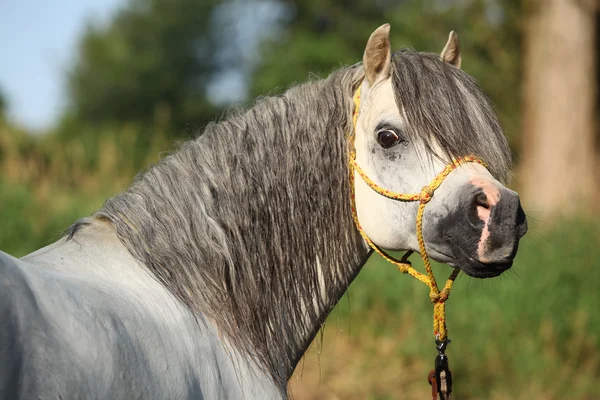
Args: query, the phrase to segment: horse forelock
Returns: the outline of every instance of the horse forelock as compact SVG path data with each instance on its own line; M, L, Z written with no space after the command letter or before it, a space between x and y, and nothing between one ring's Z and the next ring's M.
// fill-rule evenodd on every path
M282 95L263 99L247 111L235 111L223 122L210 124L199 138L183 144L180 149L138 177L127 191L107 201L95 216L108 220L126 248L138 259L177 297L195 313L203 313L213 320L231 344L257 361L258 365L284 386L307 344L305 339L314 335L358 271L367 254L353 225L350 210L346 134L349 129L352 109L352 93L360 77L359 67L348 67L333 73L329 78L296 86Z
M474 79L462 70L442 61L438 54L420 53L411 49L403 49L393 54L392 61L392 81L397 105L406 120L410 133L423 140L429 149L441 148L444 156L457 158L469 155L474 155L482 159L488 164L490 172L498 179L504 182L508 179L512 164L510 150L507 139L490 102Z

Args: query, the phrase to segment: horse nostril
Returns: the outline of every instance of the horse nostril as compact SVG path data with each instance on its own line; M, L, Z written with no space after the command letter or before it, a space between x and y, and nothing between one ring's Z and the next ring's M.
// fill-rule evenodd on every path
M470 211L470 215L472 215L473 221L471 222L478 226L483 222L489 221L492 206L486 193L481 190L479 190L472 194L471 200L469 205Z
M488 209L491 207L490 206L487 195L484 192L480 192L475 195L474 199L474 203L476 207L483 207L484 209Z

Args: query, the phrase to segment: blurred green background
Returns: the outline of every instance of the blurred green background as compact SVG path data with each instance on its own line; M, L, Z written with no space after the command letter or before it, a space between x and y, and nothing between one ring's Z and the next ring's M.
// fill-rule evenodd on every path
M522 193L532 229L523 240L515 267L497 279L480 281L460 276L447 307L449 328L453 342L449 349L456 399L600 399L600 237L598 159L597 8L594 1L558 0L347 0L246 0L125 0L107 20L89 22L64 73L66 104L49 128L33 130L10 115L10 96L0 94L0 249L19 257L56 240L74 220L97 210L105 200L126 188L137 172L160 159L179 142L198 135L207 122L226 117L227 108L250 105L257 96L274 94L311 77L324 77L338 67L360 61L368 35L385 21L392 24L392 47L411 46L421 51L440 52L451 29L460 34L464 70L474 76L494 103L514 150L517 174L510 185ZM424 399L431 395L426 379L436 353L430 335L431 309L425 287L374 256L328 320L323 341L316 340L290 383L294 399ZM447 266L436 266L438 274L448 274ZM20 53L2 55L18 60Z

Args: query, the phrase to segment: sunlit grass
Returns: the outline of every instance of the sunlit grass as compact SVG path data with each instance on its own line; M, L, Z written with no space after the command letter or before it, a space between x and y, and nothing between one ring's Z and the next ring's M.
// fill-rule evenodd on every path
M95 131L83 127L76 139L61 138L52 134L40 137L32 137L0 120L0 249L16 256L22 256L54 241L78 218L88 215L99 208L105 200L126 188L140 170L164 157L164 149L172 148L173 144L166 132L161 130L147 131L131 124L112 129L106 128Z
M447 305L447 318L452 342L448 350L455 383L455 399L597 399L597 380L600 375L600 292L597 287L600 282L600 224L587 221L564 221L553 231L524 238L516 263L512 269L498 278L487 280L476 280L463 275L457 281ZM295 379L293 385L298 398L321 398L378 399L389 398L424 399L430 390L426 378L436 354L432 336L432 310L426 286L404 274L378 257L373 257L349 290L349 299L344 299L329 318L318 364L315 345L303 365L304 380ZM448 266L436 266L438 281L449 272Z

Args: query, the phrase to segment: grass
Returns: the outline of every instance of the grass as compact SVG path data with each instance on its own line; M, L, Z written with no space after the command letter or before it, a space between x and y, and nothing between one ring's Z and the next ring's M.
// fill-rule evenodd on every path
M161 150L172 146L167 132L158 128L149 131L133 125L92 129L81 127L76 138L62 138L56 134L34 137L10 125L0 117L0 249L16 256L21 256L56 240L67 227L79 217L85 216L98 209L106 198L118 193L128 185L139 170L165 156Z
M0 249L15 256L22 256L51 243L60 238L64 230L80 217L88 215L102 205L102 198L88 198L80 193L66 192L58 190L46 190L40 191L24 185L0 179Z
M600 292L597 286L600 281L600 223L585 221L564 221L559 228L543 236L532 234L525 237L515 264L512 269L498 278L490 280L476 280L463 275L457 280L447 307L447 316L452 342L448 351L454 378L455 399L598 399L597 385L600 374ZM429 303L427 288L416 280L401 274L379 257L373 257L350 288L348 298L340 303L329 318L322 345L315 344L298 370L292 384L296 398L327 399L333 398L356 399L426 398L430 389L426 379L436 354L431 334L432 307ZM448 266L437 266L438 277L448 273Z

